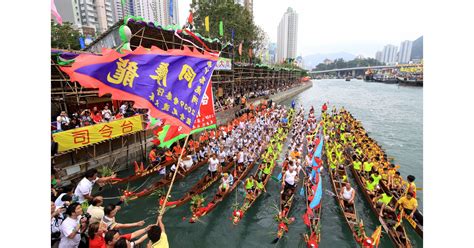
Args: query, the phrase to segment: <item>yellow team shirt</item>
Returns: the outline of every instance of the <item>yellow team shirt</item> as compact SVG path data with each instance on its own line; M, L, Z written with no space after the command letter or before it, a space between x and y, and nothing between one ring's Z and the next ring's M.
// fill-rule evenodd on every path
M160 240L152 244L152 248L169 248L169 245L166 233L162 232L160 238Z
M418 206L418 204L416 198L412 197L409 201L408 199L405 195L398 200L398 202L403 208L407 209L412 210Z

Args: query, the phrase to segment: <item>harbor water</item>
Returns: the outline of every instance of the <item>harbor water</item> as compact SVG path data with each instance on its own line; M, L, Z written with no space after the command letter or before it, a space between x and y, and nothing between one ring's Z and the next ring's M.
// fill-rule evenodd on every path
M334 104L338 108L342 106L352 113L354 117L361 121L368 134L380 144L389 157L393 157L396 164L400 164L400 172L404 178L411 173L416 177L417 187L423 187L423 89L419 88L377 83L370 83L354 79L348 83L344 80L330 79L326 80L313 80L313 87L294 97L298 108L302 104L307 112L310 106L314 106L319 114L322 103L329 101L330 110ZM188 222L191 214L188 203L182 206L168 210L163 219L171 247L306 247L301 235L308 231L301 218L305 210L304 197L297 194L290 215L296 218L295 222L289 226L289 232L275 244L270 243L276 237L277 224L273 217L277 214L279 194L281 184L269 179L267 190L248 211L238 225L233 225L230 219L232 214L232 206L237 203L241 206L244 195L243 185L239 187L213 211L194 224ZM357 246L337 204L329 182L329 176L323 173L323 191L322 218L320 247L357 247ZM157 196L150 196L127 202L118 213L116 218L118 223L125 223L145 220L146 225L155 223L157 210ZM359 217L363 219L368 236L379 224L359 188L356 185L356 205ZM206 173L207 165L199 169L183 180L176 182L172 192L172 200L176 200L184 194ZM119 187L133 189L142 189L159 178L151 177ZM423 242L411 228L405 225L409 237L414 247L422 247ZM106 197L116 197L120 192L114 187L106 186L101 193ZM381 247L394 247L386 233L382 232ZM217 183L205 192L206 202L212 198L217 189ZM423 192L418 190L418 200L421 211L423 206ZM277 176L282 167L276 167L272 175ZM350 173L349 178L353 185L357 184ZM120 178L132 172L128 171L119 174ZM290 106L292 98L282 103ZM125 229L124 234L136 229ZM107 199L106 203L117 201Z

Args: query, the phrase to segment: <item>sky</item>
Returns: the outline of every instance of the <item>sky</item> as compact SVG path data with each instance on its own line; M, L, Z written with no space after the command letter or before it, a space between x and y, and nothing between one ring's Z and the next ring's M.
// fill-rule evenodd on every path
M254 20L268 35L271 41L276 43L277 37L277 28L280 20L288 7L292 7L298 15L298 36L297 55L305 56L318 53L327 53L346 52L367 57L375 57L376 51L382 50L384 45L391 44L398 46L405 40L414 40L423 35L423 19L424 9L428 7L420 1L400 0L395 1L381 0L254 0ZM188 15L190 0L179 0L180 23L184 22Z

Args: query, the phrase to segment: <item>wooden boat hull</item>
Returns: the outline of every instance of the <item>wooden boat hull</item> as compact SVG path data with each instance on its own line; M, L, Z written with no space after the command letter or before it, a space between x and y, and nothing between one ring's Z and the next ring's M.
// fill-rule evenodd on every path
M139 192L133 193L129 196L128 200L134 200L141 197L149 195L156 191L158 189L167 185L171 183L171 179L167 178L163 178L149 187ZM184 176L178 173L176 176L175 181L179 180L190 174L194 171L207 163L207 160L203 160L192 166L189 170L185 172Z
M217 205L230 195L232 192L239 184L248 174L251 171L255 164L255 160L253 163L249 164L245 170L239 176L234 182L233 184L225 194L221 196L220 197L216 194L213 198L207 205L207 206L199 208L198 210L194 212L189 222L193 223L198 219L206 215L210 212L217 207Z
M334 174L333 170L332 170L328 168L329 176L330 174L331 184L336 198L339 206L343 214L346 223L350 229L356 242L360 244L364 241L363 240L357 233L355 229L355 225L359 225L355 203L354 201L353 208L353 212L351 213L350 211L346 211L343 205L343 199L340 198L339 194L341 190L344 186L342 182L338 180ZM347 176L345 169L341 171L338 167L337 169L336 167L335 172L340 173L339 175L348 177Z
M390 226L388 224L385 219L379 216L380 211L376 205L372 201L372 199L367 192L365 186L365 182L363 182L359 173L351 166L350 166L355 179L362 190L362 192L374 214L377 216L385 232L388 233L390 238L394 244L398 247L404 247L408 248L412 247L411 243L409 240L403 225L399 226L396 231ZM400 238L397 234L401 234Z
M421 225L416 221L408 215L404 215L404 218L415 231L422 239L423 237L423 226ZM390 190L383 180L381 180L379 184L386 193L387 191L387 195L393 196L396 201L401 197L400 195ZM421 215L423 215L422 214L418 209L415 211Z
M233 160L232 162L228 162L226 166L212 178L210 180L206 180L207 174L197 183L192 187L190 191L183 196L183 197L176 201L171 202L165 206L175 207L178 207L184 204L188 201L192 199L192 197L203 192L218 180L221 178L221 173L224 173L229 171L234 164Z

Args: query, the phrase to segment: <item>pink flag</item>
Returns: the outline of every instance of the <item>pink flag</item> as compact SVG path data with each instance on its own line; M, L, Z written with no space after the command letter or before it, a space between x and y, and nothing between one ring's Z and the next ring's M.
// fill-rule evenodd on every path
M54 0L51 0L51 12L52 14L56 19L59 24L62 25L62 18L58 12L56 8Z

